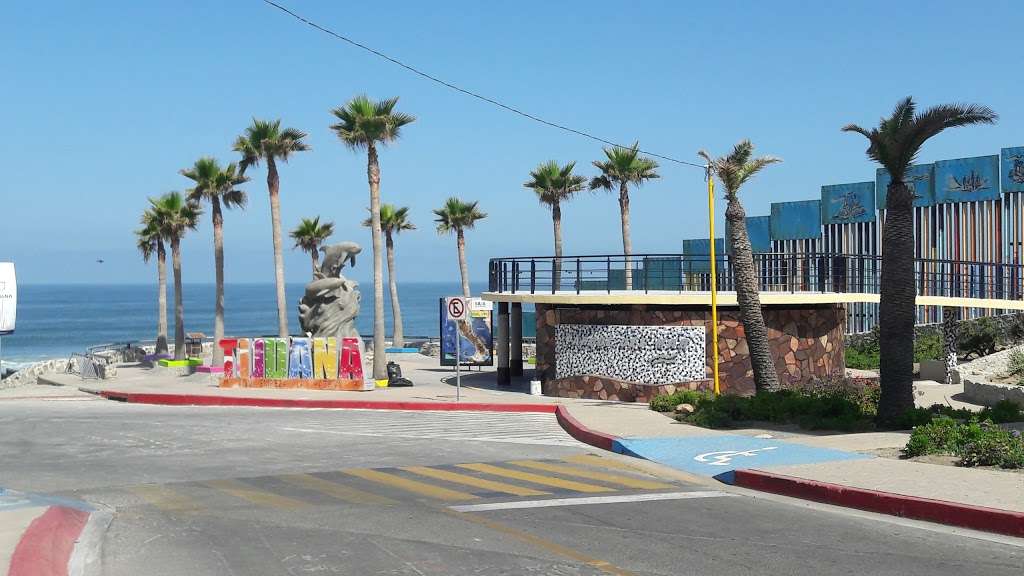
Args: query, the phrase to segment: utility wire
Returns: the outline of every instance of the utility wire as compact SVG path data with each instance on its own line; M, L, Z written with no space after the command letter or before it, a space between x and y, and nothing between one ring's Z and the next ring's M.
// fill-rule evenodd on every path
M305 24L313 28L384 59L426 79L466 95L486 102L536 122L618 148L631 148L597 136L541 118L491 98L463 88L415 68L375 49L342 35L316 23L271 0L262 0L267 4L287 14ZM706 165L681 160L641 149L641 153L664 160L706 170Z

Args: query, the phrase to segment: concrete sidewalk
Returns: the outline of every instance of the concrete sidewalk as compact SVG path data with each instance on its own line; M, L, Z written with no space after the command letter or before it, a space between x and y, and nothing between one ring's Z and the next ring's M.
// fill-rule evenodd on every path
M209 375L176 376L170 373L128 366L119 367L118 378L107 381L82 381L74 375L49 375L42 382L77 387L115 399L152 403L189 404L217 403L271 406L502 410L552 412L573 436L592 445L644 458L684 471L756 489L849 506L1024 536L1024 474L1008 471L963 468L879 457L877 452L893 453L907 443L908 432L833 434L807 432L791 427L772 429L711 430L680 423L641 404L534 396L527 393L528 381L522 378L508 387L496 387L493 368L463 374L462 402L456 403L453 371L438 366L438 359L413 354L393 355L416 386L409 388L384 388L363 392L257 389L221 389ZM917 397L925 405L956 392L930 388ZM920 509L943 512L937 515L921 514Z

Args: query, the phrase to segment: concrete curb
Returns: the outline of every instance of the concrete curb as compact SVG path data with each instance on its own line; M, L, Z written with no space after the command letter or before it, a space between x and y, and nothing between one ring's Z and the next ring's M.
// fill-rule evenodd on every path
M558 406L553 404L526 404L463 402L421 402L399 401L292 399L176 394L119 392L106 391L93 392L107 399L123 402L162 405L219 406L237 406L283 408L315 408L405 410L448 411L478 411L555 413Z
M554 412L557 420L561 427L571 436L581 442L609 451L613 451L617 437L590 429L574 418L569 412L568 408L559 404Z
M735 470L734 485L750 489L868 511L1020 537L1024 537L1024 513L859 488L782 475L756 470Z
M91 515L88 511L62 506L52 506L30 524L23 534L17 545L11 558L8 576L68 576L69 562L77 540Z

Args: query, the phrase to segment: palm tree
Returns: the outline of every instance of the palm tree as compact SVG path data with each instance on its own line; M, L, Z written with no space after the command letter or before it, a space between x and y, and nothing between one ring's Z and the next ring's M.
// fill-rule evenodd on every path
M314 218L302 218L297 226L288 234L295 242L294 248L301 248L303 252L308 252L313 264L313 280L316 280L316 275L319 271L319 247L323 246L325 241L334 233L334 222L319 223L319 215Z
M456 233L458 254L463 293L468 299L471 295L469 282L467 262L465 252L465 243L464 230L474 228L476 221L487 217L486 213L478 210L478 202L465 202L456 197L450 197L442 208L433 210L436 217L438 234Z
M553 224L555 260L553 270L554 289L557 291L560 287L561 259L562 253L561 216L561 202L569 200L576 193L585 188L587 180L584 176L572 174L576 162L570 162L561 167L554 159L537 166L530 174L530 180L524 183L524 187L531 189L536 193L540 202L547 205L551 210Z
M869 130L853 124L842 127L843 131L856 132L868 138L867 157L885 167L891 178L887 190L886 213L882 241L882 265L879 314L880 372L881 395L878 412L880 421L890 423L914 405L912 384L913 342L915 310L913 191L906 181L905 175L925 142L945 129L976 124L993 124L998 118L997 114L986 106L970 104L951 104L935 106L916 114L916 105L910 96L898 102L890 117L881 119L878 127Z
M202 210L198 204L187 201L181 193L174 191L155 199L149 198L153 215L151 221L152 225L162 238L171 245L174 282L175 312L175 348L174 359L179 360L185 359L185 344L184 313L182 297L181 263L180 242L187 231L196 229Z
M137 242L137 246L145 262L149 262L155 252L157 257L158 277L158 305L157 336L154 354L164 354L168 353L167 330L167 296L166 251L164 241L154 223L155 211L151 208L144 212L141 220L143 228L135 231Z
M754 147L748 139L737 144L728 156L713 159L708 152L701 150L698 154L705 159L712 173L718 177L724 185L727 207L725 215L728 223L729 241L732 256L730 261L734 274L737 297L751 360L756 391L776 390L779 386L779 379L769 346L767 331L760 304L757 277L752 256L752 250L746 225L746 215L738 194L742 185L765 167L782 160L769 156L751 158ZM713 330L713 337L717 338L717 326Z
M383 300L383 266L381 244L380 195L380 173L377 144L385 145L399 139L401 128L415 121L415 117L394 110L398 101L397 97L377 102L364 95L358 95L342 106L330 111L339 121L330 127L350 150L367 150L367 170L370 198L371 229L373 256L374 294L374 332L373 377L378 380L386 378L385 335Z
M290 237L295 240L294 248L300 248L311 255L313 279L316 279L319 268L319 248L323 245L325 240L334 233L334 223L329 221L321 224L319 216L312 218L302 218L299 223L290 233Z
M267 163L267 185L270 198L274 255L276 293L278 312L278 328L280 337L287 337L289 333L284 277L284 268L282 247L279 190L280 183L277 166L278 158L286 163L291 153L309 150L309 146L301 140L308 135L294 128L280 128L281 120L268 121L253 119L252 123L236 141L232 149L241 154L242 158L239 164L239 172L242 176L250 165L258 164L262 159Z
M404 347L404 333L395 272L394 245L393 236L403 231L412 230L416 228L414 224L408 220L408 207L402 207L398 208L391 204L384 203L380 208L380 222L385 242L389 286L393 319L393 328L392 345L399 348ZM363 226L372 227L372 218L368 218L363 222Z
M652 159L639 155L639 145L637 141L632 147L626 148L621 147L603 148L606 160L592 162L600 170L601 175L592 178L590 182L590 190L603 189L611 192L618 188L623 247L625 258L625 290L632 290L632 279L631 260L632 248L630 234L629 185L638 186L648 180L661 177L656 171L658 164Z
M248 181L247 176L236 174L236 165L231 163L223 169L215 158L209 157L202 157L195 162L192 168L180 170L181 174L196 183L194 187L188 191L188 200L195 203L200 203L205 200L211 204L215 258L215 312L214 327L213 366L220 366L223 362L223 351L218 344L224 337L224 268L222 203L225 208L244 207L247 201L247 194L235 187Z

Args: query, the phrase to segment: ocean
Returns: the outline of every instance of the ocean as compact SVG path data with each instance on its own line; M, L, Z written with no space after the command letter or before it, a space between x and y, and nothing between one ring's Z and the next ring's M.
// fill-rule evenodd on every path
M1 338L3 366L16 368L35 361L66 356L97 344L156 339L157 294L156 285L35 285L19 285L16 333ZM225 330L228 335L246 336L277 335L275 288L273 284L226 284L225 289ZM459 294L462 287L457 283L401 283L399 288L406 337L439 337L439 297ZM213 332L214 284L184 284L185 332L202 332L210 337ZM362 302L357 324L361 334L366 337L372 336L373 314L372 282L361 282ZM296 310L304 288L303 282L286 285L290 329L293 334L301 333ZM173 343L174 325L173 286L168 287L168 337ZM385 320L389 337L392 331L390 299L385 285ZM475 283L471 286L475 295L487 290L485 283Z

